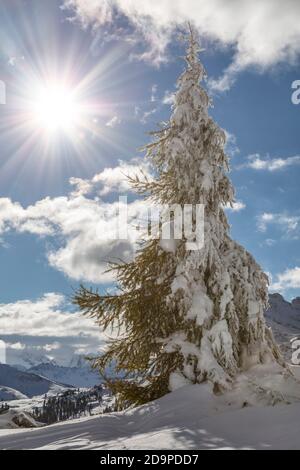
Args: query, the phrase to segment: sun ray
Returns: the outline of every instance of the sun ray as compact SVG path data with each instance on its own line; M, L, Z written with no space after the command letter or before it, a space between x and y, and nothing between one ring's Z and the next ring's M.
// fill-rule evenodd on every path
M10 68L7 106L3 108L0 118L0 146L5 149L1 157L1 168L2 178L13 175L16 182L18 172L23 180L31 176L32 171L42 179L50 179L51 173L50 168L55 168L58 176L61 167L65 181L74 169L74 173L88 174L92 171L96 171L115 154L115 158L122 158L132 149L136 148L140 143L124 130L125 122L132 118L133 99L132 92L126 93L126 85L131 92L131 84L139 80L140 69L129 66L130 44L117 41L102 49L97 47L97 54L89 36L79 32L67 22L68 38L57 25L61 22L60 12L49 6L49 20L41 23L39 15L31 17L23 9L21 15L22 20L16 29L13 17L7 16L6 24L20 57ZM116 113L120 117L121 125L114 129L105 125ZM49 44L47 37L52 37L53 41ZM11 55L15 55L17 51L10 51Z

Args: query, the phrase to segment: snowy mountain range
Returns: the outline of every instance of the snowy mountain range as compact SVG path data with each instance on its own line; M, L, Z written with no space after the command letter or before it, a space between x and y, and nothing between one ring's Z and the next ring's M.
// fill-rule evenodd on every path
M98 372L92 369L90 364L83 355L73 355L68 362L63 363L65 364L58 363L47 356L26 352L22 357L18 358L17 363L11 365L18 370L42 376L52 381L69 385L76 388L93 387L101 382L101 378ZM0 377L0 386L1 384L1 375Z
M49 356L35 352L33 353L27 351L23 351L17 355L10 360L9 363L12 366L20 370L24 371L43 363L52 363L56 364L56 362L52 360Z
M5 402L13 400L27 399L27 396L16 390L9 387L3 386L0 385L0 401L4 401Z
M50 364L59 366L70 367L90 368L89 362L87 361L85 356L79 354L75 354L71 356L62 362L58 361L54 359L50 356L46 354L41 354L36 351L21 351L13 356L9 356L10 358L9 364L21 370L27 370L33 367L39 366L41 364ZM93 356L90 353L89 356Z
M17 392L19 392L27 397L31 398L38 395L42 395L51 392L58 392L66 388L65 384L56 382L27 371L21 371L13 367L4 364L0 364L0 383L2 399L7 401L8 397L4 394L8 394L11 396L15 396L15 398L20 398Z
M13 450L104 450L109 452L113 450L148 450L215 450L251 449L266 450L300 449L299 423L300 403L277 406L266 406L262 403L257 403L257 406L243 405L244 394L243 381L228 395L214 395L208 383L189 385L159 399L136 408L114 413L101 414L90 417L77 419L32 430L15 431L12 429L0 431L0 449ZM13 428L10 415L4 414L0 419L0 428ZM275 381L271 385L277 386L279 377L275 375ZM260 380L267 372L264 368L260 375ZM105 456L101 463L106 464ZM255 374L249 378L254 381ZM1 419L7 421L2 424Z
M47 357L25 354L22 359L22 364L11 366L0 364L0 400L9 400L18 399L24 396L31 397L55 391L69 386L78 388L91 387L101 382L101 378L97 371L91 369L90 365L84 356L78 355L73 356L67 366L58 364ZM290 360L292 351L290 342L293 337L300 336L300 298L296 298L290 302L286 301L280 294L271 294L269 299L270 303L270 307L266 314L267 324L271 326L276 339L280 346L287 360Z
M80 388L91 387L100 383L101 379L99 373L91 369L89 365L73 366L68 367L62 366L52 363L43 363L30 368L28 371L29 372L45 377L53 381L58 382L62 382L69 385Z
M281 325L298 329L300 330L300 297L295 298L290 302L286 301L282 295L276 293L274 294L270 294L269 298L270 308L266 313L266 318L271 320Z
M266 311L265 315L267 323L272 329L274 335L277 342L280 346L282 352L288 362L291 360L292 350L290 341L296 337L300 337L300 298L298 297L294 299L290 302L286 301L282 295L276 293L274 294L270 294L269 299L270 308Z

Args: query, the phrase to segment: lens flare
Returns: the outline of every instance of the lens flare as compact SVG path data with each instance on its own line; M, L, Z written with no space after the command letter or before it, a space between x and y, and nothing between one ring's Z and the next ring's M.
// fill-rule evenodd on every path
M69 132L76 131L76 129L80 124L80 122L83 118L83 112L79 103L71 92L65 87L58 85L51 85L40 90L32 104L32 109L34 125L35 125L48 133L61 132L59 131Z

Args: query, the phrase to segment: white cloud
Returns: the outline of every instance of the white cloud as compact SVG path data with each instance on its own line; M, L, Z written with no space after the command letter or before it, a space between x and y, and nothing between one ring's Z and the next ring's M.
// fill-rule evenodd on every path
M238 73L248 67L257 67L261 72L283 62L294 65L298 59L300 48L300 3L296 0L287 0L283 2L279 0L233 0L229 1L219 0L189 0L188 5L186 1L178 0L155 0L151 1L129 0L65 0L65 5L75 11L78 18L86 25L91 24L95 27L106 26L113 23L115 14L121 14L125 16L139 35L148 43L149 47L140 57L145 60L149 60L157 64L166 60L166 48L172 37L172 33L178 25L184 25L188 19L193 22L202 36L218 42L222 45L233 47L233 60L220 79L211 81L210 86L219 91L223 91L231 87Z
M257 217L257 224L259 231L264 232L268 229L267 228L268 224L273 223L275 218L275 215L270 213L263 213Z
M101 173L98 174L93 177L92 182L94 188L98 187L101 188L99 191L100 196L103 196L113 192L123 193L133 191L127 177L133 177L136 175L141 175L141 171L145 174L150 177L148 166L145 162L139 162L138 159L132 159L130 163L121 161L117 167L104 169Z
M5 340L8 364L30 364L33 360L37 363L55 359L59 364L68 365L74 355L79 354L87 355L92 352L96 353L102 349L106 341L106 337L92 319L86 317L80 313L71 311L64 296L54 293L49 293L36 300L20 300L12 303L0 304L0 323L1 339Z
M83 280L98 283L108 283L115 280L115 273L107 272L110 262L119 261L129 261L134 257L137 241L139 234L132 225L134 220L138 217L142 208L142 202L137 200L127 204L128 216L128 231L127 238L118 237L118 210L124 208L125 202L115 202L107 204L102 203L96 199L89 199L82 196L67 201L71 204L61 211L60 222L57 228L56 235L63 239L63 245L58 249L49 250L47 255L50 265L75 280Z
M163 100L162 99L163 104L168 105L173 105L175 101L175 93L168 90L167 89L164 95Z
M130 192L132 189L127 177L133 177L136 175L141 175L141 172L151 178L148 164L143 159L141 162L139 158L134 158L127 162L119 160L119 166L106 168L101 172L95 175L92 179L71 178L70 182L75 188L72 194L73 196L91 194L92 192L101 196L105 196L113 192L123 193L126 192Z
M8 343L7 342L6 347L8 347L13 350L21 351L25 349L26 349L26 345L20 342L15 342L17 343L10 343L12 344ZM1 323L1 316L0 318L0 325Z
M99 329L92 320L85 317L80 313L72 313L66 309L64 296L53 293L48 293L41 298L35 301L25 300L21 300L14 303L0 304L0 327L1 335L41 336L46 337L60 337L75 336L83 332L87 335L99 337ZM9 346L14 349L24 349L23 343L19 343Z
M249 162L242 166L256 170L266 170L271 172L280 170L290 166L296 165L300 165L300 156L294 156L283 159L283 158L266 159L262 159L259 154L255 154L248 157Z
M51 266L75 280L82 280L97 283L114 281L114 274L107 271L110 261L122 260L126 261L131 259L134 255L138 233L135 228L130 226L135 218L139 216L142 206L140 201L134 201L128 204L128 216L129 220L128 237L117 237L118 223L118 211L124 202L119 205L119 201L108 203L99 200L99 195L103 196L112 192L123 193L131 190L125 175L132 176L138 174L142 176L141 170L150 177L146 163L139 165L137 158L129 162L121 162L116 168L107 168L89 180L77 178L70 179L74 189L68 196L53 198L45 198L26 208L7 198L0 198L0 236L9 231L13 231L51 237L55 239L54 247L48 244L47 259Z
M146 124L148 120L149 117L153 115L157 112L157 108L153 108L153 109L144 112L140 120L140 121L142 124Z
M229 204L228 203L225 207L226 210L233 212L238 212L246 208L246 204L243 202L241 201L237 201L233 203L232 206Z
M151 178L148 165L144 162L140 164L138 159L134 159L129 162L120 162L116 168L107 168L90 179L71 178L70 182L74 188L67 196L43 199L28 207L22 207L18 202L14 202L7 198L0 198L0 235L5 236L6 232L29 233L39 236L47 237L47 260L52 267L62 272L72 279L97 283L108 283L115 280L113 272L107 272L110 261L122 260L127 261L133 258L136 247L136 242L141 234L136 230L136 226L143 223L145 204L140 200L131 201L127 206L129 223L127 236L118 236L118 209L124 207L125 202L118 201L107 203L98 198L112 193L123 194L132 190L125 175ZM241 201L236 201L229 210L237 212L245 208L245 204ZM55 244L51 244L48 239L54 239Z
M276 244L276 240L269 238L265 240L265 244L270 247L274 246Z
M46 344L40 347L42 349L46 351L46 352L50 352L55 351L61 348L61 343L56 341L55 342L48 344Z
M224 71L222 76L217 79L211 78L208 79L208 86L210 91L220 93L228 91L232 87L236 80L237 75L247 66L241 66L239 58L237 54L231 63ZM251 62L248 66L252 65Z
M14 229L20 232L28 232L39 235L50 235L53 231L53 227L51 222L49 222L49 214L43 214L43 207L51 201L47 197L44 201L40 201L33 206L29 206L26 210L17 202L13 202L7 198L0 198L0 233L3 233L11 229ZM52 214L55 209L52 204L51 210ZM65 198L57 198L57 201L61 201Z
M115 280L114 273L108 272L109 262L120 261L128 261L132 259L134 255L134 240L111 240L106 230L108 225L108 230L112 230L110 224L106 224L102 223L100 228L103 234L103 238L99 237L95 230L87 230L87 233L84 229L77 235L68 239L63 247L48 253L48 259L51 266L62 272L72 279L89 281L95 283L108 283ZM93 233L95 238L90 239Z
M288 289L299 289L300 287L300 267L296 267L294 268L288 269L281 273L276 276L276 281L274 281L270 287L272 291L284 291Z
M157 84L153 84L151 88L151 96L150 100L151 102L155 102L157 100L157 96L156 96L157 94L158 86Z
M261 213L257 218L257 224L258 230L262 232L267 232L268 226L272 225L276 225L280 227L286 233L290 233L296 230L298 226L300 220L300 216L293 216L283 213Z
M69 181L69 182L74 188L73 192L70 195L74 197L81 196L88 194L92 192L94 187L93 184L92 180L88 179L84 179L76 177L71 177Z
M240 152L240 150L237 144L237 140L235 135L224 129L226 140L225 150L227 154L231 157L233 157Z
M112 128L116 127L118 125L122 122L120 118L116 115L114 116L110 119L110 120L106 122L106 126Z

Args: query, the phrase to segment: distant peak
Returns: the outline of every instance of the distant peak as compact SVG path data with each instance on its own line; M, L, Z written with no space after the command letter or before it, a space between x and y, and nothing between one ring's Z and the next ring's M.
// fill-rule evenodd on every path
M274 299L274 300L278 299L277 300L285 301L286 303L286 301L282 295L278 293L271 293L273 294L269 294L269 296L270 300Z
M300 297L297 297L293 299L291 303L292 303L292 306L298 309L300 309Z

